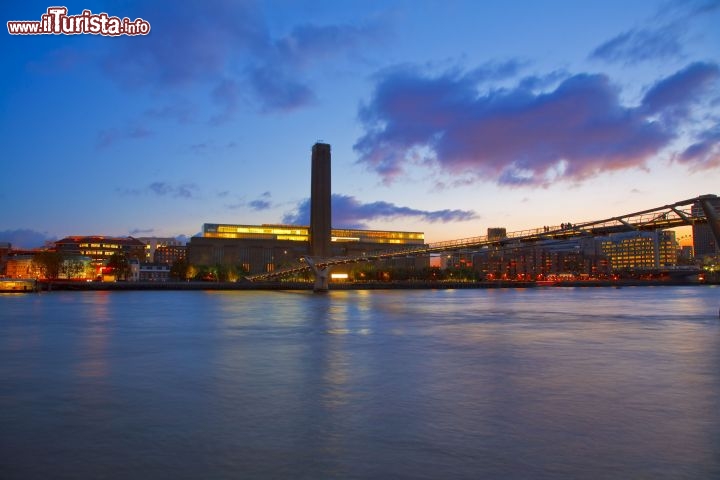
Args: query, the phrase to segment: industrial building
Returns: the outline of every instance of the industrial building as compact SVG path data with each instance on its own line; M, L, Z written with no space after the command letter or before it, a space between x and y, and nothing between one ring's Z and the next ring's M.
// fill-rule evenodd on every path
M390 231L351 229L332 229L331 224L331 148L329 144L317 143L312 147L311 171L310 225L273 225L203 224L201 236L191 238L188 247L188 262L192 265L214 266L219 265L232 266L248 274L265 273L296 264L301 257L326 258L340 256L358 256L424 244L424 234L420 232ZM392 266L412 269L426 267L429 262L429 258L404 258L392 260ZM335 267L336 273L343 268Z
M246 273L264 273L297 263L299 258L310 254L310 227L289 225L258 225L206 224L202 228L202 236L191 238L188 248L188 262L193 265L232 265L241 267ZM424 234L420 232L388 231L352 229L331 229L329 256L356 256L424 244ZM421 268L428 265L428 258L417 259L396 259L393 264L405 268Z

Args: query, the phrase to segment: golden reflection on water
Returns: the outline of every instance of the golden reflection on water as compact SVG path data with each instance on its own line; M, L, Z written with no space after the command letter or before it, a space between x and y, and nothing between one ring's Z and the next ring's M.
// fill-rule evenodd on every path
M109 311L109 307L112 300L112 292L100 291L91 293L92 297L83 296L83 300L88 300L89 313L88 321L81 339L77 353L79 361L76 367L78 376L92 378L107 377L109 373L108 366L108 347L111 318Z

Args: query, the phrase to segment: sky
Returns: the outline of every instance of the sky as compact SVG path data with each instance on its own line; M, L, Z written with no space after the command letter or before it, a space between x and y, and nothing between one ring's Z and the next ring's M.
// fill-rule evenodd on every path
M424 232L428 243L484 235L489 227L505 227L509 231L609 218L720 191L720 0L651 1L577 0L434 0L108 1L65 2L5 1L0 5L3 21L40 20L50 6L65 6L69 16L87 11L148 22L149 34L108 36L94 34L0 35L0 239L26 249L69 235L188 237L199 234L203 223L309 223L310 151L316 141L332 145L333 226Z

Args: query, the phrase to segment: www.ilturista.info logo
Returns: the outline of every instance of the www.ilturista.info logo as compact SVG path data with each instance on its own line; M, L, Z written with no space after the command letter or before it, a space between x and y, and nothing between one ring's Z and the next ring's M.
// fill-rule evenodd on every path
M115 16L109 16L105 13L94 14L86 8L80 15L67 15L67 7L49 7L46 13L42 15L40 21L7 21L8 32L13 35L73 34L90 34L111 36L130 35L146 35L151 31L150 23L139 17L132 21L126 17L121 19Z

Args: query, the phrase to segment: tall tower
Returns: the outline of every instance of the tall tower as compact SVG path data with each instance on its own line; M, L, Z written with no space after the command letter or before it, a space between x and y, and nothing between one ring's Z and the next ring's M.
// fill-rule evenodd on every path
M310 241L310 256L326 258L331 256L331 150L329 144L321 143L316 143L312 148L311 192L310 209L310 227L309 231Z

